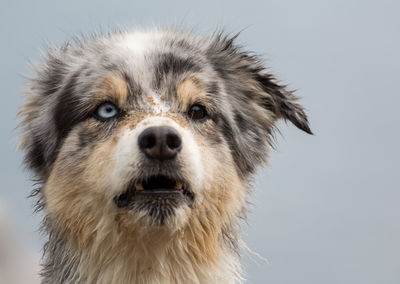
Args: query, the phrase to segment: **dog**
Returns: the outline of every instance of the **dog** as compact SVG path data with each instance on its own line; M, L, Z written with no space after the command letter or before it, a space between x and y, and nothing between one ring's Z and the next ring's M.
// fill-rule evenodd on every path
M252 177L258 167L266 161L278 119L288 120L307 133L312 134L306 115L296 96L270 74L259 58L236 44L235 37L219 32L209 35L198 35L171 29L123 31L79 38L58 48L49 46L42 63L35 66L36 75L29 81L29 89L20 111L21 121L21 148L24 152L26 165L38 180L39 187L31 194L37 197L37 210L44 210L43 230L48 237L42 262L42 283L95 283L99 284L120 283L240 283L244 281L239 261L240 237L239 220L244 217Z

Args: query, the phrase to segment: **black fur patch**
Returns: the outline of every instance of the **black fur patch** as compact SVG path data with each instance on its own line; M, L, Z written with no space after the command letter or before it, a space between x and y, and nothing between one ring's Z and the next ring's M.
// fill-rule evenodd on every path
M246 149L240 148L236 140L234 131L231 124L228 120L224 115L220 115L220 128L231 150L231 153L234 159L236 165L240 173L244 176L253 172L256 166L253 161L249 161L245 156L242 151Z
M171 53L163 53L159 55L159 60L156 66L155 70L156 70L155 74L156 78L156 87L159 88L164 77L169 74L178 75L182 74L186 72L201 72L201 67L196 63L194 59L189 58L179 57L175 54Z
M77 72L71 76L66 85L63 89L61 94L59 95L59 99L57 104L54 110L54 117L56 126L58 131L58 135L59 139L65 138L72 127L74 125L82 119L80 115L79 108L80 103L79 98L75 97L74 92L77 80L81 72Z
M36 137L34 137L31 145L27 152L25 159L25 160L30 166L30 167L34 168L38 170L41 170L45 164L44 149L42 142Z

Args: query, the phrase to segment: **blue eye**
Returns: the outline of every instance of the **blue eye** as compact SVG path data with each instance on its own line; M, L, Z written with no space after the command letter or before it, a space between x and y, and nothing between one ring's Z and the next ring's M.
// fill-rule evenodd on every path
M118 113L118 110L116 106L111 103L103 103L96 109L95 114L99 117L103 119L107 119L115 117Z

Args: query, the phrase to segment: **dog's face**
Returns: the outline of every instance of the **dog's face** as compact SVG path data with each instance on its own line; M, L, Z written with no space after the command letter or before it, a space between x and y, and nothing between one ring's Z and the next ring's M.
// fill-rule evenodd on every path
M293 95L277 84L254 57L248 55L233 45L231 40L217 35L209 37L197 37L169 31L121 34L87 40L55 50L50 50L45 65L39 68L37 77L31 81L32 87L22 111L24 131L22 145L26 152L26 160L43 182L42 194L47 212L55 225L70 233L82 243L92 240L94 233L98 239L111 232L122 232L126 235L146 237L149 230L177 232L199 228L210 237L214 237L213 227L228 227L234 218L241 214L246 200L247 184L251 175L266 158L274 124L277 118L288 119L301 129L310 133L306 116Z

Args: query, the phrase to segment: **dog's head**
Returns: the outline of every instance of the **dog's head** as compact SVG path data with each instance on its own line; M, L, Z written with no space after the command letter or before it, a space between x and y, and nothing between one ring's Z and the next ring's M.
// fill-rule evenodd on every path
M305 113L293 94L278 84L255 57L245 52L233 44L233 39L218 35L199 37L171 31L152 31L114 34L106 37L101 36L66 45L58 50L50 48L44 64L37 68L37 77L31 80L31 88L21 112L23 133L22 147L25 151L27 164L33 169L43 184L41 192L48 216L57 227L70 233L82 242L116 232L130 232L136 236L147 236L148 230L175 232L183 230L200 230L209 238L217 238L242 211L246 200L247 184L251 175L266 158L275 121L280 118L288 120L307 133L311 133Z

